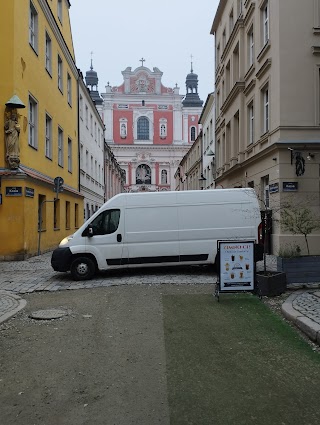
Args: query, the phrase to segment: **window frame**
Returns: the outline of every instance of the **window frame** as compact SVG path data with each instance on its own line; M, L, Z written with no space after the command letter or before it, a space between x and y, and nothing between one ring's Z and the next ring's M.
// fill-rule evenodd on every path
M146 116L142 116L137 119L137 140L150 140L150 124L149 120Z
M63 147L64 137L63 130L59 125L58 128L58 164L60 167L64 167L64 158L63 151L64 145Z
M28 103L29 107L28 116L28 145L34 149L38 149L38 103L34 97L30 94L29 95L29 99Z
M48 32L46 30L45 37L45 68L47 72L48 72L51 77L52 74L52 41L50 36Z
M69 106L72 106L72 80L71 76L67 71L67 99Z
M68 172L71 173L72 173L73 169L72 171L72 140L69 136L68 138Z
M38 14L37 10L32 1L30 1L29 6L29 43L33 50L38 54Z
M45 155L48 159L52 160L52 118L47 112L45 115Z
M58 88L59 89L62 94L63 92L63 61L60 55L58 54L57 70Z
M263 4L261 8L261 12L262 36L263 46L267 44L269 40L270 36L270 32L269 23L270 25L269 18L269 0L266 0Z

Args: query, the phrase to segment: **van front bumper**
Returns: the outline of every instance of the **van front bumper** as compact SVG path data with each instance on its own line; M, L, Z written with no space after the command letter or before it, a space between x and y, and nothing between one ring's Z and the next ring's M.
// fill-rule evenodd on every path
M51 264L52 268L56 271L62 272L66 272L70 270L70 267L72 255L71 249L67 247L65 248L58 248L53 251L51 259Z

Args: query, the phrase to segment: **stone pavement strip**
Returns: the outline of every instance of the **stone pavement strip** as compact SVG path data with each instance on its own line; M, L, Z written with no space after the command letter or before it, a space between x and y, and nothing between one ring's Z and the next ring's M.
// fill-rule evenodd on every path
M320 291L297 291L289 296L282 306L282 313L287 319L291 321L313 341L320 345Z
M107 275L100 274L90 281L78 282L73 281L69 274L54 272L51 267L51 251L39 256L30 258L24 261L0 262L0 323L13 315L25 306L26 302L17 295L41 291L51 291L85 289L106 286L141 284L183 284L206 283L213 284L217 282L217 278L213 273L201 274L201 283L196 269L182 274L176 273L164 274L151 272L131 273L111 272ZM307 285L297 284L287 288L295 291L287 299L282 306L283 315L288 319L294 322L297 327L307 334L309 338L320 345L320 282L315 282ZM269 255L267 259L268 270L276 270L276 257ZM258 271L263 266L261 261L257 265Z

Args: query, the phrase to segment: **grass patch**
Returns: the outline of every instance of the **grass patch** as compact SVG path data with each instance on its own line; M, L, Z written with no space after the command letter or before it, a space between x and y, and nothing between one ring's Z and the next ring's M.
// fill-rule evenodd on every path
M229 294L220 296L220 303L211 295L164 295L163 299L168 388L171 424L218 425L247 425L251 424L268 425L315 425L320 423L320 355L312 351L309 345L287 324L272 312L255 296L244 294Z

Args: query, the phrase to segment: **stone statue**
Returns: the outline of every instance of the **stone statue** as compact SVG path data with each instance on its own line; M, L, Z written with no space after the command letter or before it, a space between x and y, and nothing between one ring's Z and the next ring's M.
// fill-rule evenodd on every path
M18 115L16 111L11 111L13 112L9 113L5 122L5 126L4 126L6 138L6 159L10 169L18 169L20 162L19 136L20 132L20 126L18 122Z

